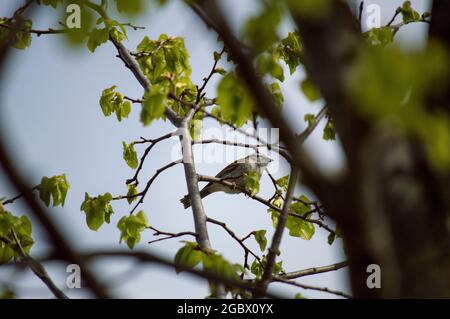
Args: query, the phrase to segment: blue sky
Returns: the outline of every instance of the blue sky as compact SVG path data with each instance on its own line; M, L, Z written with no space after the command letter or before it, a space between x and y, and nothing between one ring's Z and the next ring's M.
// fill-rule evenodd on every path
M156 122L144 128L139 121L139 106L135 105L130 118L119 123L113 118L104 118L98 103L102 90L116 84L120 92L139 99L143 90L132 75L115 56L115 48L109 43L101 46L92 54L84 47L80 49L67 47L59 35L34 37L31 47L24 51L15 51L8 61L0 92L0 129L18 166L32 185L38 184L41 177L66 173L71 186L65 208L51 209L51 214L76 249L89 250L119 246L119 233L116 227L117 221L130 211L126 203L114 203L114 213L111 223L94 232L87 229L84 213L79 211L85 192L95 195L110 192L115 195L126 193L124 181L133 174L122 159L122 141L137 140L140 136L154 138L174 130L170 123ZM131 262L107 259L92 265L102 279L119 283L112 291L116 297L131 298L202 298L208 294L206 282L151 265L137 265ZM221 49L215 34L207 30L192 12L179 1L174 1L163 9L151 8L145 15L137 19L135 24L145 26L146 30L130 31L126 46L133 50L145 35L156 39L161 33L184 37L191 59L193 82L200 83L212 66L212 51ZM142 208L148 215L150 224L160 229L175 232L194 229L190 210L184 211L178 200L186 193L182 166L177 166L162 174L151 189ZM267 229L269 241L273 233L270 216L263 206L240 195L214 194L203 201L208 215L225 222L241 237L256 229ZM327 233L317 229L316 234L310 242L286 235L283 240L281 256L284 268L289 271L338 262L345 259L341 240L337 240L331 247L327 243ZM284 112L298 132L304 127L303 114L317 113L323 105L319 102L311 105L299 92L298 85L304 74L301 70L282 84L285 96ZM305 144L316 160L328 172L340 169L345 162L338 142L326 142L321 139L322 124ZM29 271L17 272L0 268L0 283L13 277L21 297L51 297L50 293ZM242 262L243 251L220 227L209 225L212 246L231 261ZM150 177L156 169L169 162L177 140L168 140L156 146L145 165L143 177ZM304 278L302 283L348 291L347 270L343 270ZM148 245L147 241L154 239L151 231L145 231L139 247L171 259L182 244L176 239ZM255 1L222 1L234 26L238 29L242 22L255 8ZM427 26L407 26L399 35L399 42L412 48L423 43ZM33 19L35 28L57 27L57 12L45 7ZM62 288L66 276L65 265L57 262L46 265L51 276ZM34 223L34 236L36 241L31 254L38 256L46 252L48 248L38 224ZM304 291L274 284L272 290L290 296L300 291L306 297L334 297L323 293ZM386 1L365 1L380 4L382 8L382 22L387 22L401 1ZM197 168L201 174L215 175L226 163L198 163ZM15 193L0 170L0 196L12 197ZM9 16L12 9L23 2L0 0L0 16ZM260 195L270 196L272 189L270 178L263 176ZM9 207L16 214L27 214L27 208L20 203ZM86 291L73 289L66 292L73 297L87 297ZM207 95L214 97L217 77L208 84ZM281 162L275 175L280 178L288 173L287 167ZM420 13L426 9L423 1L417 0L412 3ZM285 24L279 34L284 37L292 26ZM257 252L259 246L250 239L248 244ZM208 119L204 127L218 126ZM307 190L299 188L297 192L309 194ZM231 67L222 62L224 68Z

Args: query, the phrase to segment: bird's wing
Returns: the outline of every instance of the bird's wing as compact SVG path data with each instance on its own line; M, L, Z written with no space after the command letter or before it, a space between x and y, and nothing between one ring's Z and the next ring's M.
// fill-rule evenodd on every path
M235 164L236 164L240 161L238 160L235 161L228 165L219 172L215 177L218 178L222 178L228 175L234 170L235 170ZM201 189L204 190L210 188L215 185L217 185L217 183L215 183L209 182L206 186ZM240 177L238 176L230 176L233 177Z

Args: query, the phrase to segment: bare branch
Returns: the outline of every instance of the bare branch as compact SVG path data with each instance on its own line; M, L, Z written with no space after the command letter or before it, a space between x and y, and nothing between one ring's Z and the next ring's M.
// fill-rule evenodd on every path
M69 31L62 29L54 29L50 28L46 30L41 30L22 28L18 28L5 23L0 23L0 27L18 32L24 32L28 33L35 34L38 36L52 34L59 34L66 33Z
M265 146L261 144L259 145L255 145L246 143L234 142L225 140L213 139L206 139L208 140L192 141L193 146L194 145L209 144L213 143L218 144L240 147L250 148L256 151L257 151L259 147L263 147Z
M289 272L285 274L278 276L279 277L283 279L294 279L302 277L328 272L338 270L347 266L348 266L348 261L343 261L345 262L341 262L325 266L319 267L315 267L297 271Z
M362 29L362 19L364 7L364 1L361 1L360 5L359 6L358 20L359 24L360 32Z
M198 235L197 234L193 232L187 231L176 233L167 232L159 230L152 226L149 226L148 229L150 229L154 231L154 236L158 236L163 235L167 237L165 237L154 240L148 242L148 244L150 244L161 241L174 238L190 235L195 237Z
M144 202L144 199L148 192L152 184L157 177L164 171L175 165L182 163L182 160L177 160L165 165L162 167L156 170L155 174L153 175L147 183L146 186L143 191L137 194L132 196L133 197L140 197L139 201L137 203L133 208L130 213L130 215L134 213L138 206ZM112 199L116 200L128 198L130 198L130 196L119 196Z
M201 87L198 89L197 94L196 104L198 104L203 96L203 91L205 90L206 86L212 77L215 72L216 74L216 69L217 65L225 50L225 48L223 48L219 54L219 58L217 60L216 57L212 68L208 76L203 79L203 83Z
M158 138L154 139L142 139L141 141L135 142L133 143L135 144L150 143L150 146L147 147L142 156L140 160L138 168L137 168L134 176L126 181L126 184L130 184L134 183L139 184L138 177L139 174L142 169L145 160L149 153L156 144L164 140L176 135L176 131L164 135Z
M133 103L137 103L139 104L143 102L143 100L141 99L134 99L130 97L126 96L124 96L124 100L125 99Z
M336 295L346 298L351 298L353 297L341 291L333 290L326 287L317 287L299 283L297 282L277 277L278 278L274 278L274 281L279 282L298 287L303 289L319 291Z
M9 199L5 200L0 204L5 205L6 205L14 203L15 201L21 198L22 198L23 195L21 194L19 194ZM38 189L39 185L37 185L33 187L32 190L34 190Z

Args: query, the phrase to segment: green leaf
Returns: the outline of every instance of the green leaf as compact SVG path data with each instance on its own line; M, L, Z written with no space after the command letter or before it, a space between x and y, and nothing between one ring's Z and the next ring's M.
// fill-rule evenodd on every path
M311 19L320 19L327 15L330 9L332 1L328 0L285 0L289 8L294 14L298 14Z
M253 98L249 93L246 87L240 81L235 72L230 72L222 78L218 86L217 96L217 103L220 107L220 117L227 122L232 123L239 127L245 124L248 120L253 118L254 102Z
M137 155L137 152L135 151L134 144L132 143L128 145L126 142L123 142L123 157L127 164L130 168L135 169L137 168L139 163Z
M320 91L317 88L308 77L301 82L301 89L307 99L312 102L319 100L321 97Z
M323 133L323 139L327 141L330 140L335 140L336 138L336 134L334 125L332 120L329 119L327 123L324 128Z
M363 34L365 38L367 43L373 46L377 46L384 47L389 44L393 42L394 36L394 32L392 28L390 27L382 27L380 28L375 28L371 29Z
M301 64L302 58L302 50L300 42L300 35L296 32L290 32L287 37L283 39L277 48L277 51L280 56L289 67L291 76L295 72L296 68Z
M259 245L259 246L262 252L263 251L266 249L267 242L266 233L268 231L264 230L259 230L252 233L254 234L255 239Z
M186 244L181 248L176 253L174 262L176 271L177 273L181 272L183 268L192 269L202 261L203 253L199 247L197 243L191 242L185 242Z
M144 126L149 125L153 120L158 119L162 117L164 113L167 100L167 93L165 88L158 85L153 85L149 92L145 93L142 105L142 109L140 119Z
M221 58L221 54L219 52L215 51L214 52L213 54L215 62L219 61Z
M32 226L30 221L27 216L23 216L17 217L8 212L0 213L0 237L6 238L10 243L5 243L4 241L0 241L0 264L7 262L14 258L18 258L21 256L16 251L16 238L13 234L13 230L14 231L22 247L27 254L30 250L34 242L32 238Z
M299 237L305 240L310 240L315 232L315 228L313 223L307 221L302 218L289 215L286 223L286 227L289 231L289 235L295 237ZM311 210L310 200L306 196L302 195L300 198L300 201L295 202L290 205L290 211L298 215L307 219L310 219L311 214L309 214ZM268 211L271 215L272 220L274 228L276 228L278 223L279 213L278 211L269 208ZM307 213L309 216L305 217Z
M138 63L142 71L153 85L165 81L169 78L176 80L185 76L190 76L191 70L189 63L189 55L185 47L184 39L180 37L169 37L163 33L158 40L152 40L148 37L144 37L137 47L137 51L141 53L137 58Z
M111 215L114 213L112 206L109 204L112 199L112 195L110 193L106 193L97 197L91 198L88 193L85 193L85 199L81 206L80 210L85 212L86 216L86 220L88 227L92 230L97 231L103 224L105 222L109 224Z
M138 194L137 185L135 184L130 184L129 186L128 184L128 189L127 196L133 196ZM127 200L130 205L133 201L137 200L137 196L134 197L128 198L127 199Z
M88 40L87 45L88 49L92 52L95 52L96 48L102 44L107 42L109 38L109 29L105 27L101 29L95 28L91 31Z
M216 67L214 70L214 73L217 73L221 75L225 75L227 72L226 70L220 67Z
M113 113L115 113L117 118L119 122L124 118L128 117L131 111L131 103L124 99L124 94L114 91L118 87L114 85L104 90L103 91L99 101L102 111L105 116L109 116Z
M202 127L203 123L202 120L195 119L190 122L189 127L190 134L193 141L198 141L201 139L202 133Z
M244 37L250 41L255 51L260 52L265 50L278 40L278 34L277 36L278 27L281 21L282 16L281 7L278 1L274 1L270 2L265 2L261 11L256 15L250 18L246 23L244 27Z
M60 206L58 205L64 206L67 193L70 186L66 178L65 174L54 176L50 178L44 176L41 180L41 182L38 188L40 199L49 207L51 199L53 199L53 207Z
M306 240L310 240L314 234L315 233L315 229L314 224L293 216L288 216L286 224L286 228L289 229L289 235L295 237L299 237L302 239Z
M257 277L255 278L260 278L262 275L264 270L261 264L255 259L252 263L250 269L251 273L255 275Z
M307 121L308 127L311 127L315 122L315 115L313 114L307 113L309 114L305 114L304 119L306 123Z
M246 173L244 174L245 188L248 191L253 195L256 195L259 191L260 186L259 179L260 181L260 176L258 172L257 171L253 171L253 172Z
M32 41L31 34L26 30L31 30L32 26L32 21L27 19L23 19L20 15L17 19L21 21L20 28L26 31L14 31L12 39L9 38L11 34L11 30L0 26L0 42L10 39L12 45L14 48L23 50L30 46ZM6 24L13 27L15 22L9 24L6 19L0 17L0 23Z
M261 258L261 263L259 262L255 259L252 263L251 267L250 268L251 272L255 275L258 280L262 275L266 266L267 262L267 256L264 255L262 259ZM282 261L280 261L275 263L272 272L273 275L277 275L284 272L283 268L282 267Z
M280 187L286 192L288 187L289 181L289 175L287 175L285 176L280 178L276 180L276 184Z
M204 270L210 273L215 274L223 278L233 280L240 280L238 272L243 272L242 266L236 264L232 264L221 255L212 252L207 254L206 253L202 254L202 261Z
M336 235L334 233L330 233L328 236L328 237L327 241L329 245L332 245L334 243Z
M401 8L401 12L403 20L404 23L408 23L413 22L420 20L420 14L412 8L411 3L411 1L405 1L402 6Z
M140 242L141 238L141 232L145 230L149 226L147 217L143 211L141 211L137 215L123 216L119 221L117 225L118 229L121 231L120 242L125 241L127 245L132 250L136 244Z
M143 0L115 0L116 2L117 12L125 14L131 16L135 16L142 12L144 8L144 4Z
M262 75L268 74L282 82L283 82L285 78L284 75L284 71L280 64L279 63L276 56L273 54L262 54L258 57L257 62L257 67L259 71Z
M3 242L0 242L0 265L8 262L16 256L16 254L15 252L10 246Z
M273 100L275 104L280 110L283 105L284 99L284 97L282 93L280 85L278 83L274 82L269 86L269 90L272 95Z

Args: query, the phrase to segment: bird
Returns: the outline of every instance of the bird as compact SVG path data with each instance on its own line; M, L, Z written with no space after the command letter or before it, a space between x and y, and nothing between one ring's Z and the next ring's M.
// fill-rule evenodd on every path
M243 158L239 159L233 162L220 171L215 177L222 179L226 179L227 181L235 183L239 188L245 188L245 175L254 172L258 173L258 179L259 179L267 166L267 165L274 160L259 153L255 153ZM203 198L213 193L221 191L230 194L237 194L241 192L239 189L226 186L222 184L210 182L200 191L200 197ZM185 209L189 208L191 205L189 195L185 195L180 201L183 205Z

